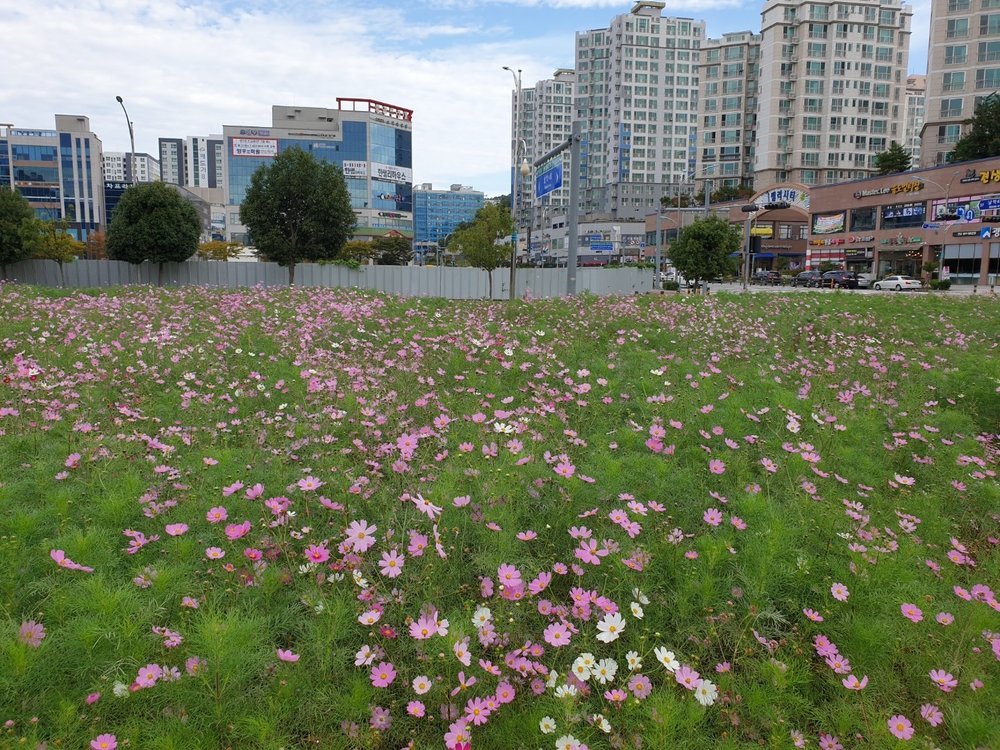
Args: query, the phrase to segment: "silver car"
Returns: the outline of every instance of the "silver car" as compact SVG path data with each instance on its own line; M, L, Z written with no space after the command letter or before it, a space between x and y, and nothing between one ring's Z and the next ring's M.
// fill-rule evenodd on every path
M922 286L920 281L910 276L902 275L892 275L884 278L874 283L873 288L877 290L885 289L898 291L909 290L918 290Z

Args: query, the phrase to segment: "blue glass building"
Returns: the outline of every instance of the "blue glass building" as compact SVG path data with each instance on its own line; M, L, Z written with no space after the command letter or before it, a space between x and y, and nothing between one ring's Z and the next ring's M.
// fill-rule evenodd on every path
M103 161L101 140L90 130L89 117L74 115L55 115L55 130L22 129L11 126L0 126L0 186L16 189L29 201L37 217L47 220L66 219L70 233L79 240L85 240L89 233L99 228L105 220L104 206Z
M412 135L412 110L367 99L337 98L338 109L280 106L272 106L272 125L268 127L224 126L223 178L225 187L228 239L252 243L239 219L239 210L254 171L288 148L300 148L322 160L336 165L343 170L356 220L355 239L365 239L392 234L413 238Z
M430 183L419 185L414 191L414 249L418 258L434 253L442 240L450 234L459 224L473 220L476 213L484 204L484 193L459 184L451 185L449 190L434 190Z

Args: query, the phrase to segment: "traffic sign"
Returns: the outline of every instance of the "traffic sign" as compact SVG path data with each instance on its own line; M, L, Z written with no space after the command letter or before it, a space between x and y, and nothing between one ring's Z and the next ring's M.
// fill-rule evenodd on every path
M598 253L611 253L613 250L613 243L609 242L592 242L590 245L591 252Z
M535 181L535 197L540 198L563 186L563 171L561 161L552 162L552 166L544 171L537 173Z
M978 201L978 207L980 211L1000 209L1000 198L991 198Z

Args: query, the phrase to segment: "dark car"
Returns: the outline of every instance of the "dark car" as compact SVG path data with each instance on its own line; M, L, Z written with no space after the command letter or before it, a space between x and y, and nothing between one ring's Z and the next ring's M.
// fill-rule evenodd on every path
M822 280L822 275L817 271L803 271L793 278L791 283L793 287L818 287Z
M753 275L751 278L751 284L766 285L782 285L782 278L780 273L776 271L758 270Z
M856 274L852 272L841 270L826 271L822 276L822 287L827 288L854 289L858 288L858 279Z

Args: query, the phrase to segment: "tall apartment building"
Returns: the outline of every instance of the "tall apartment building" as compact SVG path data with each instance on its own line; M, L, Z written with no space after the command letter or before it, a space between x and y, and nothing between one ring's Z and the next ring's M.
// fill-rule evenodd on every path
M964 122L972 117L979 102L984 98L1000 91L1000 0L932 0L927 76L926 112L921 141L921 166L928 167L945 163L955 144L964 133Z
M903 136L899 141L910 157L912 167L919 167L921 160L921 136L925 114L926 75L912 75L907 78L905 93L906 97L906 106L904 119Z
M666 3L639 0L628 13L614 17L608 27L576 33L576 115L581 121L584 151L581 208L586 212L610 213L620 218L640 218L660 206L660 197L686 190L695 167L699 56L705 29L704 21L661 16Z
M711 184L710 192L726 187L753 186L754 144L756 136L757 95L761 37L748 31L724 34L721 39L707 39L702 47L702 57L699 69L698 142L695 180L704 188L706 180Z
M904 135L902 131L912 9L898 0L853 0L849 3L830 0L767 0L762 13L759 101L755 153L755 189L791 182L814 186L864 178L873 173L875 156Z
M128 163L130 152L112 152L104 151L103 156L104 181L124 182L129 180ZM148 153L134 153L134 165L135 181L140 183L160 181L160 166L158 161Z
M522 90L521 123L512 130L512 137L520 137L525 145L529 164L568 140L571 134L574 111L573 97L576 74L575 70L562 68L555 71L552 78L538 81L533 87ZM522 181L520 194L519 227L531 226L536 233L533 244L539 247L542 240L541 233L548 229L548 223L556 216L564 217L569 203L569 154L568 149L558 158L562 160L564 180L563 187L556 189L540 199L534 199L534 186Z
M469 186L454 183L448 190L435 190L431 183L425 183L413 188L413 199L414 251L421 255L434 252L442 240L454 231L459 224L473 220L477 211L484 205L484 193Z
M184 138L159 138L159 157L162 181L188 188L221 188L223 184L223 138L220 134L207 136L191 136Z
M56 114L54 130L17 128L9 124L0 125L0 186L17 190L27 199L38 217L46 220L63 219L67 221L69 233L83 241L104 222L104 199L102 166L102 142L90 129L89 118L85 116Z
M271 126L224 126L223 180L226 210L225 231L229 240L248 241L247 228L240 223L239 210L254 171L287 149L300 148L320 160L334 164L343 170L351 202L356 218L355 238L364 239L387 235L413 237L412 154L412 110L374 100L337 97L337 109L273 105Z

